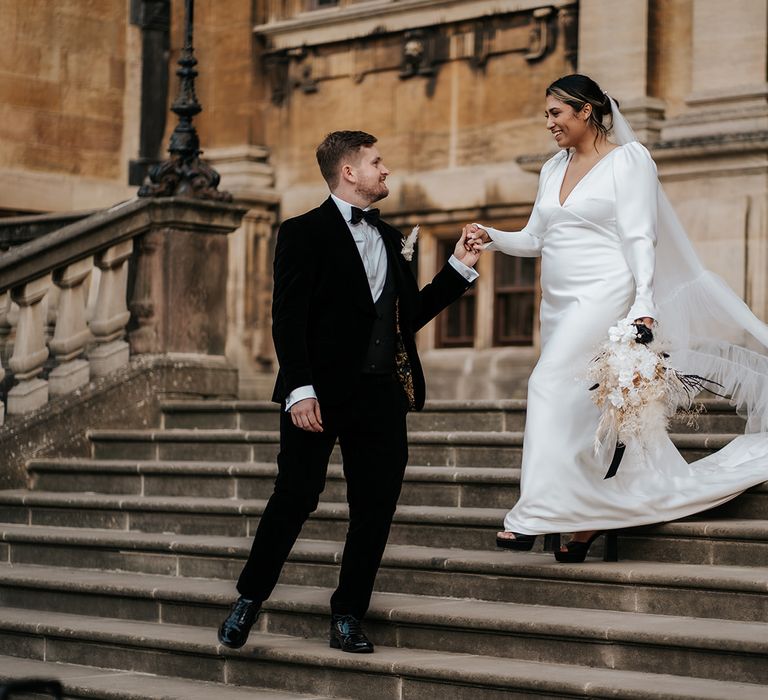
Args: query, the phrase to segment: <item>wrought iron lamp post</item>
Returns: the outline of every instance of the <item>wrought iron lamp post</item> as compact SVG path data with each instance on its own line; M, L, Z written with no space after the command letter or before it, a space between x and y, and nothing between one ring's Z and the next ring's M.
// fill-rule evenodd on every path
M193 39L194 11L194 0L185 0L184 46L178 61L179 67L176 74L180 77L179 93L171 108L178 117L178 122L171 136L169 147L170 158L152 167L145 182L138 191L138 197L184 196L225 201L232 201L232 194L217 190L220 177L214 168L200 158L200 143L193 121L194 116L203 111L195 92L195 79L198 73L195 67L198 62L194 56Z

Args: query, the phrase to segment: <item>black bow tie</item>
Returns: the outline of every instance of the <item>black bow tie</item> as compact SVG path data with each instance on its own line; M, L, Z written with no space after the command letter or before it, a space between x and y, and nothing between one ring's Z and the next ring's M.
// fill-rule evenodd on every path
M375 208L374 209L364 210L353 206L351 210L351 224L357 224L363 219L373 226L377 226L380 216L380 210Z

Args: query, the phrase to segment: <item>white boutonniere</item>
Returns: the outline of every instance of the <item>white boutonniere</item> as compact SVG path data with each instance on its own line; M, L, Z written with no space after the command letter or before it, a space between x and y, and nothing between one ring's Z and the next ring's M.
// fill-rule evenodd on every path
M419 229L419 225L415 225L408 236L403 238L403 243L401 251L404 258L408 261L412 261L415 245L418 237Z

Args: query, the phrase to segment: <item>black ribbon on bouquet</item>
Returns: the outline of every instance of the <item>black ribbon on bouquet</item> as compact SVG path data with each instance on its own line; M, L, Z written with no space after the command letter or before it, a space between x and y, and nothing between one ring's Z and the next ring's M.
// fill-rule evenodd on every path
M603 480L609 479L615 476L625 452L626 445L620 441L617 441L614 453L608 470ZM635 322L636 334L635 342L642 345L650 344L654 338L652 330L644 324Z
M619 441L617 442L613 457L608 470L604 478L604 480L611 478L617 473L618 469L626 448L625 444Z

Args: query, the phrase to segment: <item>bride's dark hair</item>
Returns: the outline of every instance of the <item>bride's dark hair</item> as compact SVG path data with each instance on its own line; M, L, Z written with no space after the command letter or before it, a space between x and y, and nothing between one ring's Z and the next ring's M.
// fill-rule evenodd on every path
M546 90L546 96L552 96L570 106L578 113L588 104L593 108L589 118L589 122L596 130L598 135L607 136L612 126L612 118L606 126L605 117L612 116L612 109L608 96L595 81L587 76L579 74L572 74L560 78L553 82Z

